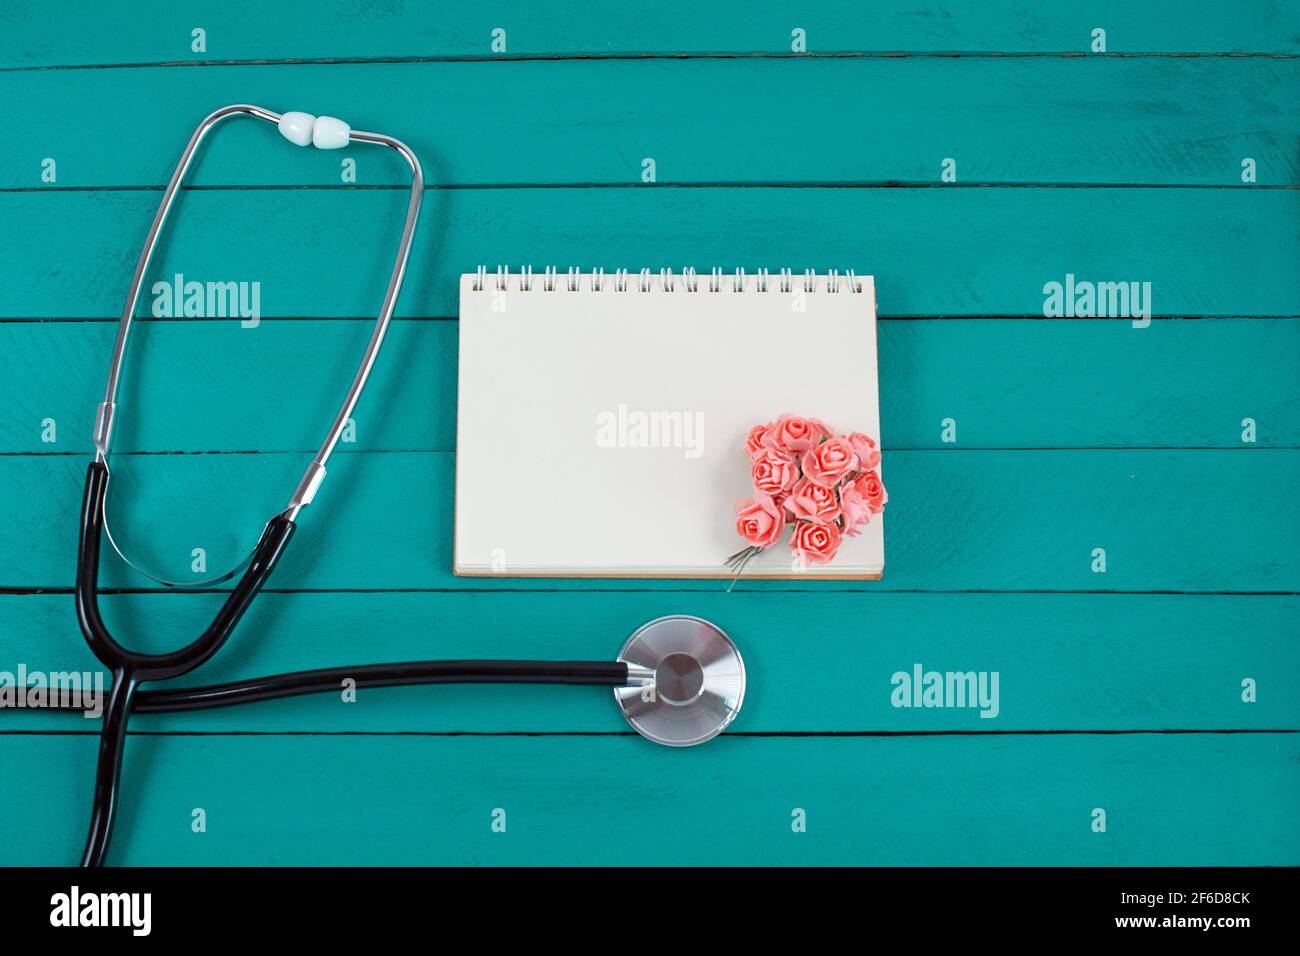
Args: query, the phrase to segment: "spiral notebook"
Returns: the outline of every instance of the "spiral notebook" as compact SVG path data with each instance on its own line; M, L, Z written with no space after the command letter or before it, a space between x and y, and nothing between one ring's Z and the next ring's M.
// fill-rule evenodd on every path
M751 428L786 412L819 418L841 431L862 431L880 441L875 300L873 278L848 274L649 273L511 272L501 269L462 275L460 283L459 360L454 566L457 575L731 578L724 560L745 545L736 533L734 503L753 494L745 442ZM800 567L789 551L789 533L748 565L742 577L879 579L884 567L883 515L876 515L858 537L846 537L833 563Z

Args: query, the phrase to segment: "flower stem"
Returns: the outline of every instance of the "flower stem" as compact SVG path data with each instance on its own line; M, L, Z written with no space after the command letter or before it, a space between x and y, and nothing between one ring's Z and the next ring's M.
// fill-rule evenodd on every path
M734 573L733 578L727 589L727 593L731 592L738 581L745 568L751 560L767 549L757 546L748 546L728 557L725 563Z

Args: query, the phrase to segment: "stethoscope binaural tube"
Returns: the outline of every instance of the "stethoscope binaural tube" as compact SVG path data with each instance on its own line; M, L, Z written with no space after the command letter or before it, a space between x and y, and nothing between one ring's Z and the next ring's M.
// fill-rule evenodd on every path
M213 111L198 124L180 157L162 197L136 265L119 322L103 400L97 407L93 435L97 461L107 466L117 408L116 399L125 355L143 280L178 191L198 149L212 128L232 116L248 115L276 125L284 137L299 147L311 144L322 149L336 149L353 142L381 145L398 153L411 169L412 183L402 232L386 291L369 340L345 397L319 448L299 480L282 514L291 521L312 501L326 474L326 467L357 404L386 335L404 279L423 196L424 180L420 161L405 143L384 134L355 130L336 118L293 112L281 114L250 104L233 104ZM144 575L170 587L187 588L210 586L233 578L243 565L204 580L177 581L156 574L131 559L116 542L106 514L103 528L111 546L127 564Z
M93 437L96 456L88 468L81 518L76 585L77 618L90 649L113 674L113 687L103 716L91 820L82 866L102 865L111 836L128 719L140 684L177 678L202 665L222 647L277 563L293 533L298 513L311 502L326 474L326 465L363 391L392 318L405 273L423 194L423 174L417 157L403 142L382 134L353 130L340 120L301 113L279 114L250 104L232 104L208 114L194 130L165 189L137 263L119 323L103 401L97 407ZM382 145L399 153L411 167L412 185L403 230L385 296L362 359L323 442L295 488L286 507L267 522L235 588L208 628L189 645L167 654L144 655L127 650L114 639L105 626L98 608L98 579L101 541L104 537L127 563L164 584L176 584L151 575L131 562L112 539L105 512L110 473L108 462L122 365L141 285L170 209L200 144L215 125L236 115L248 115L277 125L281 133L294 144L333 149L354 141ZM239 572L237 568L216 580L227 580Z

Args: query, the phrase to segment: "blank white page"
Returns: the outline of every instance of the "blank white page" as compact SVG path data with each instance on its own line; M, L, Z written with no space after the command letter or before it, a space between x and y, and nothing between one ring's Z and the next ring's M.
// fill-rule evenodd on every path
M486 274L463 274L460 285L459 364L454 570L459 575L731 577L723 561L746 544L735 531L734 503L754 494L745 442L752 427L786 412L823 420L839 433L862 431L880 442L874 284L871 277L833 278L794 276L787 292L774 274L761 292L758 277L701 276L694 288L679 274L667 290L661 277L605 275L596 289L591 275L532 276ZM859 536L846 538L832 563L797 569L789 549L789 527L778 542L750 563L743 577L806 577L877 578L883 570L883 515L875 515Z

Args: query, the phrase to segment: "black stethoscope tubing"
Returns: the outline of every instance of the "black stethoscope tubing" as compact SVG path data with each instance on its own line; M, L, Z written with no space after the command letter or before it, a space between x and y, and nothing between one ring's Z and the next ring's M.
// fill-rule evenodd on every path
M202 665L221 649L277 564L297 525L280 515L269 521L244 573L208 628L192 644L167 654L149 655L129 651L116 642L104 625L98 606L98 575L104 499L109 474L101 462L89 465L82 512L76 591L77 616L90 650L112 672L112 687L103 713L90 825L81 866L102 866L112 833L129 717L133 713L170 713L224 707L340 689L345 679L353 679L357 688L369 688L458 683L529 683L624 686L630 681L626 662L486 660L415 661L329 668L273 675L214 685L165 690L141 690L142 683L177 679Z
M112 684L102 721L90 827L81 866L100 866L111 838L127 723L140 683L169 680L185 675L206 662L222 647L275 566L297 525L280 514L269 521L241 578L213 620L198 638L183 648L164 654L143 654L122 648L105 626L98 605L98 580L105 497L110 476L105 463L96 459L88 467L81 517L75 594L78 621L89 648L112 673Z

